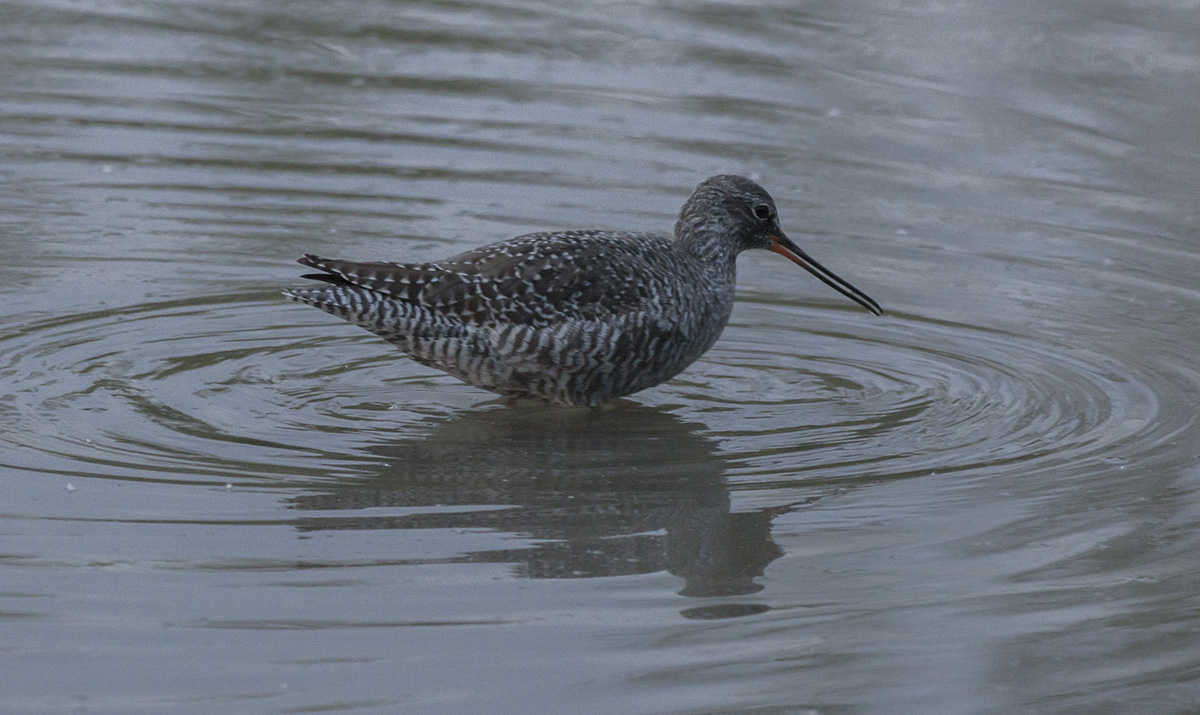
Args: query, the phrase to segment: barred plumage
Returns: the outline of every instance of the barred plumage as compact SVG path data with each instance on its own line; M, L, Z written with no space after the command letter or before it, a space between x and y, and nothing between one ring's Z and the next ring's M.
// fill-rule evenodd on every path
M382 336L418 362L444 371L470 384L511 397L531 397L559 404L595 406L669 380L693 362L717 340L728 319L733 305L736 255L749 248L767 248L787 257L877 315L881 312L877 303L818 264L789 240L780 229L773 200L761 186L740 176L721 175L702 182L682 208L673 240L652 234L593 231L569 231L531 234L477 248L441 261L418 264L349 262L306 255L298 261L321 272L304 276L328 285L285 291L287 297L316 307Z

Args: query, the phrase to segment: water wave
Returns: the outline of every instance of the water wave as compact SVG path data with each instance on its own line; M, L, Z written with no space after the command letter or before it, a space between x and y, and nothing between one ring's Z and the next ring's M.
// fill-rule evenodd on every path
M363 446L400 438L420 439L436 424L471 411L501 410L490 395L415 365L372 337L308 314L265 291L156 302L78 314L37 318L10 327L0 345L0 374L9 386L0 406L10 427L3 435L6 466L69 475L146 479L263 481L326 478L332 465L355 463ZM640 394L636 401L677 415L717 440L745 483L885 479L954 471L1053 470L1067 463L1127 459L1191 423L1185 416L1163 417L1161 390L1133 369L1092 350L996 331L896 314L875 321L841 309L747 301L715 349L674 382ZM554 429L557 418L532 422L540 429Z

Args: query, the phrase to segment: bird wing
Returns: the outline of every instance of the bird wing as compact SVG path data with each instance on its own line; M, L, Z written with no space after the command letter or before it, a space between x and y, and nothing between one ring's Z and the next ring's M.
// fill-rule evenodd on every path
M323 272L304 277L365 288L404 301L413 302L469 324L484 325L507 323L537 326L568 319L594 319L626 313L644 306L659 297L670 272L662 255L671 248L668 240L658 235L588 231L532 234L477 248L437 262L414 264L383 262L350 262L307 255L298 262Z

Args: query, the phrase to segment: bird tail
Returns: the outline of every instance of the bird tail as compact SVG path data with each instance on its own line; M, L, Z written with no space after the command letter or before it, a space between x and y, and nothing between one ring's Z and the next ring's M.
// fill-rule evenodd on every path
M460 321L448 317L420 304L380 290L371 285L363 285L352 270L358 264L326 259L308 253L297 262L322 271L301 276L322 283L311 287L293 288L283 290L283 295L291 300L312 306L378 335L411 353L419 353L417 342L430 339L463 338L471 329Z
M374 264L362 264L324 259L307 254L299 262L322 272L302 276L320 283L309 287L287 289L282 292L289 299L312 306L367 330L387 340L418 362L440 369L485 389L499 390L511 370L495 352L486 329L469 325L414 301L388 291L388 283L370 275L360 275L362 267L372 268Z
M291 300L309 305L378 333L376 327L388 297L356 282L341 266L346 262L324 259L312 254L306 254L296 262L308 267L315 268L322 272L305 274L300 277L328 284L314 287L286 289L282 294Z

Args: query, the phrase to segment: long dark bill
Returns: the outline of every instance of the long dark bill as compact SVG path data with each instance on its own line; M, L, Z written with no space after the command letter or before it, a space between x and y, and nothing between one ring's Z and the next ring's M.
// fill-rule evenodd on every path
M864 293L824 267L801 249L793 242L784 235L771 235L772 244L770 250L787 258L807 270L827 285L855 301L875 315L882 315L882 309L878 303Z

